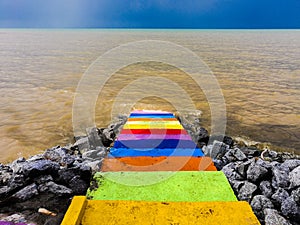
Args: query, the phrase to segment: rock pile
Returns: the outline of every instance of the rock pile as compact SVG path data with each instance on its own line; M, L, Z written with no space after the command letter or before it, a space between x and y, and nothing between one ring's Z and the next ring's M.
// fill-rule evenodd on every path
M245 147L241 148L235 145L231 147L223 142L220 142L215 140L212 145L205 146L203 149L206 155L210 155L214 156L214 162L218 169L223 171L230 183L235 193L239 200L246 201L250 203L254 212L262 224L270 225L279 224L299 224L300 212L300 161L299 156L289 153L284 153L266 150L262 151L253 147Z
M71 200L72 196L77 195L85 195L87 189L90 185L92 174L100 169L102 161L120 128L126 122L123 116L119 121L104 129L93 128L87 129L87 136L79 137L75 138L76 142L67 146L61 147L59 146L48 149L43 153L33 156L30 159L20 158L7 165L0 164L0 221L11 221L11 224L18 223L29 223L39 225L51 225L60 224Z

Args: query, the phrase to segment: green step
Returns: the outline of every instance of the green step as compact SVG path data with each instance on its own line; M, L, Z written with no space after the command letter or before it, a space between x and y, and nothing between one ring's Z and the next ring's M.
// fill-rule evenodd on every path
M91 199L98 200L127 200L160 201L187 201L191 202L230 201L237 201L236 197L233 192L223 172L219 171L188 171L172 172L166 171L144 172L133 172L99 172L95 174L96 184L97 189L93 190L88 190L87 196Z

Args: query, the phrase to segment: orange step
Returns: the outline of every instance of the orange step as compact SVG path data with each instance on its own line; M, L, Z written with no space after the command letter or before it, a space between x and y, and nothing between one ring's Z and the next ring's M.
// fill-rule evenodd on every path
M217 170L212 161L210 157L180 157L182 156L174 157L165 157L167 156L155 157L142 156L138 157L134 157L112 158L105 158L103 162L101 171L105 172L112 171L110 172L119 171L215 171Z

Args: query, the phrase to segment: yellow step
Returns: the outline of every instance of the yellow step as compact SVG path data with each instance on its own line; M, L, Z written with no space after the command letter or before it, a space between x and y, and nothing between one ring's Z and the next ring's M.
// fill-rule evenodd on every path
M140 201L124 201L102 200L86 200L86 205L82 204L78 204L77 198L83 198L78 196L73 199L70 207L65 216L62 225L104 225L109 224L113 225L128 224L134 225L139 224L147 225L148 224L163 224L182 225L189 224L214 225L218 224L227 225L258 225L260 224L252 211L250 205L246 202L239 201L233 202L162 202ZM77 220L73 218L79 214L77 213L76 215L70 212L74 207L78 207L77 211L84 211ZM78 208L84 208L82 210Z

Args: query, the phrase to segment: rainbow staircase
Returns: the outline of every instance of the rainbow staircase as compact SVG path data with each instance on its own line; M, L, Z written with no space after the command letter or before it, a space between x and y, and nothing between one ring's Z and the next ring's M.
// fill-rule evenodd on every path
M157 111L133 111L103 163L102 170L95 175L96 187L89 189L87 196L75 196L64 218L62 225L135 224L168 224L172 225L191 224L213 225L220 224L241 225L239 224L256 225L260 224L248 203L237 200L223 172L217 171L211 159L204 156L203 152L197 146L172 113Z

